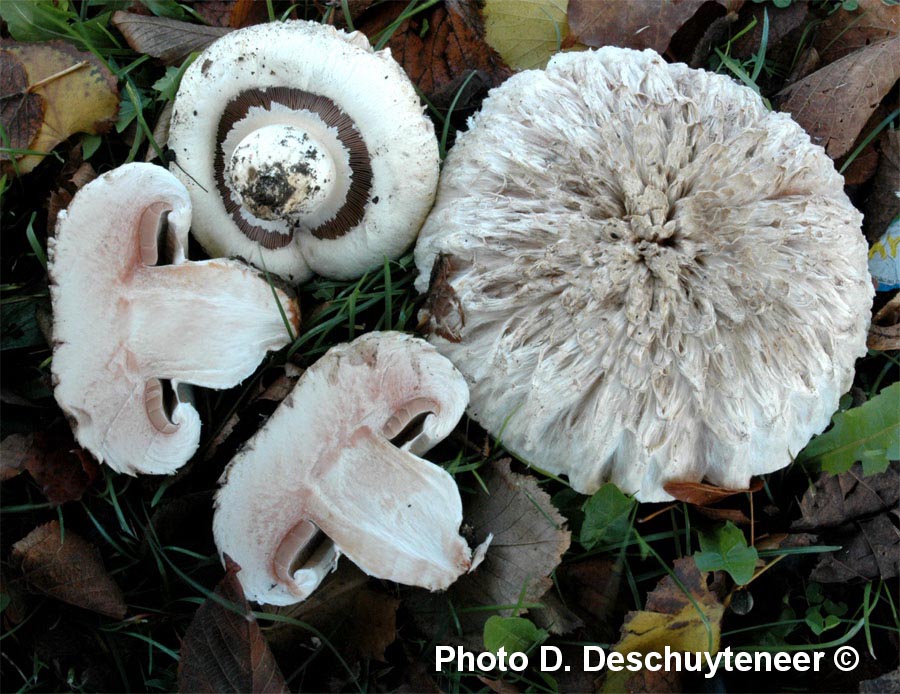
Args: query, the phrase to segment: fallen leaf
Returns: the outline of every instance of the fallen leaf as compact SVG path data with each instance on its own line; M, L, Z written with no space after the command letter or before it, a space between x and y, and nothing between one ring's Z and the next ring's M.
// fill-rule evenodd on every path
M33 453L34 438L33 434L11 434L0 441L0 481L5 481L15 477L23 471L25 465Z
M769 3L764 4L753 2L744 5L741 9L737 26L745 27L755 20L754 26L732 43L730 56L740 59L746 59L758 51L762 42L764 25L768 16L766 59L770 58L770 50L790 33L807 22L809 6L806 2L793 2L785 7L774 7ZM796 50L797 42L793 42L792 51Z
M751 493L757 492L764 487L761 479L753 479L750 484L749 488L744 490L737 490L718 487L710 484L693 482L669 482L664 485L664 490L678 500L696 506L708 506L736 494Z
M437 108L447 108L468 78L474 73L455 107L469 106L473 95L498 85L511 74L501 57L485 42L483 21L475 5L461 0L445 0L445 2L416 15L403 22L392 35L387 45L393 56L417 86ZM376 5L357 19L355 27L374 41L381 30L390 25L406 8L406 4L389 2Z
M869 329L867 340L868 348L874 350L900 350L900 294L897 294L875 314Z
M841 7L826 17L816 28L814 44L825 63L831 63L859 49L896 36L900 33L900 7L886 3L882 0L858 0L857 8L851 11Z
M486 0L483 8L486 40L513 70L543 69L552 55L560 51L562 45L569 35L567 12L568 0Z
M502 647L507 653L520 652L527 652L537 644L541 643L547 639L549 635L546 631L538 628L529 619L518 617L503 617L494 615L490 617L485 624L483 634L484 649L497 654Z
M199 607L185 633L178 668L178 692L284 692L288 691L282 674L250 609L237 576L240 567L226 557L226 573L215 589L215 595L231 605L232 609L210 598Z
M350 659L369 658L385 661L385 649L394 642L397 636L396 613L400 603L398 599L369 587L369 578L351 562L343 561L335 572L328 576L319 588L304 602L277 610L278 615L300 621L328 634L338 648ZM297 641L309 636L309 632L290 623L276 622L266 632L273 647L293 648Z
M836 475L822 473L813 487L807 490L800 502L801 518L791 526L796 530L812 530L835 527L849 521L881 513L895 507L900 501L900 464L895 460L885 472L864 477L862 465L856 464L849 471Z
M218 27L228 27L236 29L267 21L268 19L266 3L253 0L206 0L192 5L195 12L201 16L207 25Z
M481 490L467 511L467 522L476 529L476 544L480 544L490 532L493 538L482 563L477 570L460 578L450 590L454 600L472 605L511 605L538 602L552 585L551 573L558 565L571 540L570 532L565 527L565 520L552 504L549 495L539 487L535 478L511 472L508 458L492 464L483 477L488 493Z
M568 22L571 33L588 46L596 47L611 45L637 49L651 48L660 53L665 53L673 36L685 23L693 17L707 0L630 0L626 2L587 0L568 0ZM728 10L741 3L721 1Z
M625 495L612 483L605 484L586 501L583 507L584 514L579 541L588 550L599 544L617 544L626 540L630 532L632 511L637 507L635 500Z
M753 576L758 558L758 553L755 547L749 547L742 531L729 521L725 525L712 532L700 532L699 536L700 540L701 551L694 554L694 558L697 566L701 571L724 571L728 573L737 585L746 585Z
M67 528L63 537L58 521L51 521L35 529L24 538L13 545L12 557L20 563L23 576L33 590L64 602L117 619L122 619L126 613L126 607L121 590L105 569L98 549Z
M135 51L159 59L166 65L179 65L190 53L201 51L218 38L230 32L231 28L207 26L163 17L147 16L128 12L118 11L113 14L112 23L122 34L131 48Z
M34 43L20 43L5 41L3 47L21 61L27 76L27 92L39 96L44 106L43 121L40 129L29 145L29 149L47 153L74 133L103 134L114 125L119 106L119 99L116 79L100 59L90 53L78 51L68 43L61 41ZM22 175L32 170L42 159L42 155L26 155L16 161L18 170Z
M854 462L861 460L865 474L883 471L887 468L889 461L900 459L900 422L896 416L900 408L900 383L894 383L864 404L834 415L831 428L813 439L796 458L798 462L818 460L825 472L838 473L849 470Z
M40 95L29 91L25 68L21 61L9 51L0 50L0 120L9 140L8 144L4 142L4 146L13 149L29 149L30 144L40 130L43 119L43 101ZM9 154L3 153L0 158L10 160Z
M854 580L870 581L879 578L886 580L896 577L900 572L900 530L895 526L900 520L900 512L894 509L889 513L883 513L869 520L859 522L850 526L851 532L846 535L834 535L829 540L844 545L841 550L820 556L817 566L810 573L810 579L823 583L842 583ZM894 522L889 518L894 515Z
M900 130L890 129L883 132L879 139L880 155L879 166L874 179L871 193L867 196L863 209L864 213L863 229L870 244L876 243L888 228L889 224L900 214L900 198L896 193L900 179Z
M615 637L614 629L624 609L619 599L624 568L622 560L602 556L560 566L557 575L563 594L575 610L586 622L598 639L602 641L608 641Z
M741 509L708 507L699 506L695 508L697 512L706 517L715 520L729 521L737 525L751 525L751 520Z
M788 112L808 132L813 142L822 145L833 160L848 152L871 115L897 80L900 73L900 36L860 49L822 68L778 93L775 97L780 111Z
M897 694L900 690L900 669L896 669L877 678L859 681L859 694Z
M625 654L632 653L664 652L667 647L679 652L716 654L719 648L721 625L724 608L718 597L707 588L707 574L699 571L691 557L676 559L673 566L675 577L665 576L647 597L644 610L629 612L621 629L620 639L612 650ZM660 692L681 691L678 672L651 672L643 669L639 674L626 671L608 674L603 685L603 692Z
M24 466L40 487L42 492L49 502L57 505L81 499L84 493L93 483L99 474L99 466L92 456L74 441L70 428L61 421L46 431L35 433L32 453Z

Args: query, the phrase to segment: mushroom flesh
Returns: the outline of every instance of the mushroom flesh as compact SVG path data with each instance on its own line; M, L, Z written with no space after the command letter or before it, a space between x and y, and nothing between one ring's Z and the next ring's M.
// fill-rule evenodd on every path
M666 481L703 481L731 488L746 488L750 477L786 466L813 435L823 430L853 378L855 360L864 354L872 295L859 212L852 206L830 159L787 114L768 112L759 95L724 76L665 62L655 52L606 47L596 51L557 55L544 71L521 72L492 92L446 159L435 206L422 230L416 250L420 292L431 286L426 315L433 344L463 372L471 390L469 414L524 460L551 473L566 474L574 489L589 494L609 479L644 502L667 500Z
M220 389L234 386L254 371L267 352L285 346L290 338L281 309L295 331L299 320L297 302L272 287L253 269L233 260L186 261L187 238L191 217L191 200L181 183L165 169L150 164L132 163L118 168L89 183L76 194L68 209L59 214L55 237L49 240L49 269L54 320L52 369L56 400L71 420L79 443L117 471L129 473L170 473L185 463L197 449L201 423L188 395L187 384Z
M295 282L308 279L313 272L341 280L359 276L386 257L396 258L412 243L433 201L438 177L439 156L432 123L425 117L413 85L387 49L375 52L362 34L345 32L313 22L292 21L258 25L235 31L212 43L185 72L175 101L168 142L177 157L172 169L189 190L195 207L194 234L210 255L238 256Z
M305 372L292 392L226 469L216 500L214 536L221 555L227 555L241 566L239 577L248 599L281 606L306 599L343 554L372 576L436 590L444 588L479 563L487 542L473 552L458 533L463 516L455 480L443 469L419 457L451 432L465 410L468 396L464 380L457 370L428 343L404 334L375 332L331 349Z

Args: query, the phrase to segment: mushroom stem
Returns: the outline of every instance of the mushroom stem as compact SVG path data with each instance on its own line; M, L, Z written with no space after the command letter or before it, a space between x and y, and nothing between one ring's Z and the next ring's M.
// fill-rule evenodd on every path
M329 199L335 187L337 172L335 161L327 145L310 130L291 125L275 124L256 129L243 138L235 148L226 166L226 174L234 191L240 198L241 204L259 218L267 220L284 220L294 223L322 207Z

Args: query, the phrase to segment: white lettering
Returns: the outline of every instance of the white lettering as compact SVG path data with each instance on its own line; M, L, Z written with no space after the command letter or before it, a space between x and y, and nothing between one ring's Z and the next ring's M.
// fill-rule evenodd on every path
M583 672L590 672L602 670L605 664L606 658L604 650L600 647L596 646L585 646L583 653ZM592 663L591 658L591 654L598 656L598 660Z
M541 651L540 670L543 672L550 672L558 670L562 664L562 654L560 649L554 646L542 646ZM548 663L548 655L552 653L555 657L555 664L551 666Z

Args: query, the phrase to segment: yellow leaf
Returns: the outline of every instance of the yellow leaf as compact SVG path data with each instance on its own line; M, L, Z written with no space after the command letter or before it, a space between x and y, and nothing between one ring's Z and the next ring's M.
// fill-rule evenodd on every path
M119 99L116 79L97 57L89 53L77 51L73 46L61 41L40 43L26 43L4 42L4 48L14 54L24 66L27 76L28 92L42 97L44 105L44 119L40 129L28 148L35 151L48 152L73 134L81 132L95 134L106 132L114 123L118 111ZM43 158L38 155L27 155L17 161L17 167L20 174L30 172Z
M675 574L681 586L670 576L666 576L648 596L645 610L629 612L622 627L619 641L612 650L621 653L664 653L667 646L674 652L707 653L714 655L719 649L722 619L724 607L715 594L706 587L706 572L701 574L691 556L675 561ZM603 692L680 691L676 673L642 671L638 674L625 670L618 672L609 672L603 686Z
M486 40L501 56L508 65L515 70L543 68L551 56L560 50L560 46L569 33L566 15L568 0L486 0L483 10L485 21Z

